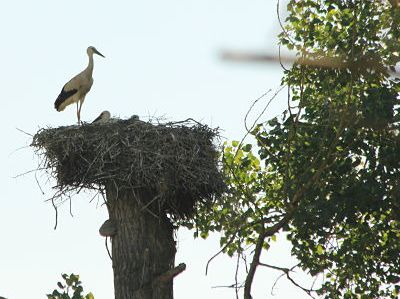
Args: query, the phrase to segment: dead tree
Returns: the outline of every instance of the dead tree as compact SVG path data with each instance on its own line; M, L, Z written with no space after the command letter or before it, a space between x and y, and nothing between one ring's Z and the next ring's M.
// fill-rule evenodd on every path
M73 192L79 192L82 188L99 190L105 194L109 217L100 230L101 234L112 239L112 260L114 275L115 299L173 299L173 278L185 269L185 263L175 267L175 255L176 249L173 232L180 220L191 218L197 205L209 203L224 191L222 176L217 167L218 157L213 141L218 132L194 121L187 121L175 123L153 124L134 119L118 120L107 123L44 129L40 130L34 137L32 145L37 149L38 154L42 156L43 166L57 180L56 193L53 200L55 206Z

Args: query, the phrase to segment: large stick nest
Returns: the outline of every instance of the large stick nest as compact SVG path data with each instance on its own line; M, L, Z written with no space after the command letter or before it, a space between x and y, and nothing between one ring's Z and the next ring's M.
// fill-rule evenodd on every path
M107 186L115 186L118 190L140 192L147 195L145 201L141 203L156 213L165 212L176 218L183 218L192 216L196 202L209 202L224 191L224 185L221 173L218 168L218 155L213 142L218 135L217 131L199 123L192 121L159 124L153 124L134 119L127 120L117 120L102 124L88 124L81 126L76 126L42 129L34 136L32 145L37 149L37 153L42 156L44 166L57 181L56 187L60 196L67 191L78 191L83 188L90 189L101 189Z

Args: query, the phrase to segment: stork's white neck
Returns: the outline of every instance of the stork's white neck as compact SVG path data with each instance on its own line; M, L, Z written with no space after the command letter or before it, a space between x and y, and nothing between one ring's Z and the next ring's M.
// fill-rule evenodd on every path
M91 76L93 71L94 65L93 54L91 51L89 54L88 52L89 60L89 61L87 69L89 69L90 75Z

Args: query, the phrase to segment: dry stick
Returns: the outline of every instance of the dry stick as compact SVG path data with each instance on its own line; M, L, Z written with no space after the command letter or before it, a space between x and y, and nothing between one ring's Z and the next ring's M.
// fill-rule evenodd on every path
M33 138L35 136L33 135L22 130L23 129L16 128L17 130Z
M108 239L108 236L106 236L105 241L105 245L109 258L110 256L111 262L112 260L112 256L108 247L108 241L107 243Z
M17 175L12 177L14 179L18 178L31 173L33 172L37 172L39 170L45 170L48 168L44 167L40 167L36 169L32 169L23 173L21 173Z
M36 171L34 176L37 184L42 194L42 195L46 195L45 194L41 186L37 177L37 173Z
M148 207L153 203L160 198L161 198L161 195L160 194L156 196L151 200L149 202L142 206L140 211L143 212L141 211L147 210Z
M54 202L54 197L52 197L51 200L53 207L55 211L55 223L54 230L56 230L58 222L58 211L56 206Z
M100 186L98 190L97 188L97 193L95 193L93 197L89 200L89 203L91 203L95 198L99 196L100 190L101 187ZM99 201L99 200L97 200L96 207L97 209Z
M10 157L11 156L17 152L21 150L26 149L32 147L29 145L25 145L27 146L22 146L16 149L11 152L10 152L8 156Z
M72 213L72 198L69 198L69 212L72 218L73 217L74 217Z

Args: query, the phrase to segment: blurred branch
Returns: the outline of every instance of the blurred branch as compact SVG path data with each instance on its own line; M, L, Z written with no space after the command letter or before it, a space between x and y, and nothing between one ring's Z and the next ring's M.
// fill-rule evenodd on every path
M314 67L330 69L340 69L363 70L371 69L380 72L387 72L389 75L398 77L400 73L388 69L375 59L366 57L360 57L357 61L347 62L344 58L340 57L316 56L312 54L307 54L310 58L306 57L284 56L281 55L277 56L270 54L255 53L235 51L222 51L221 55L221 59L229 61L250 63L254 62L259 63L281 63L294 64L294 63L311 67Z
M400 0L389 0L389 1L391 4L393 8L400 8Z

